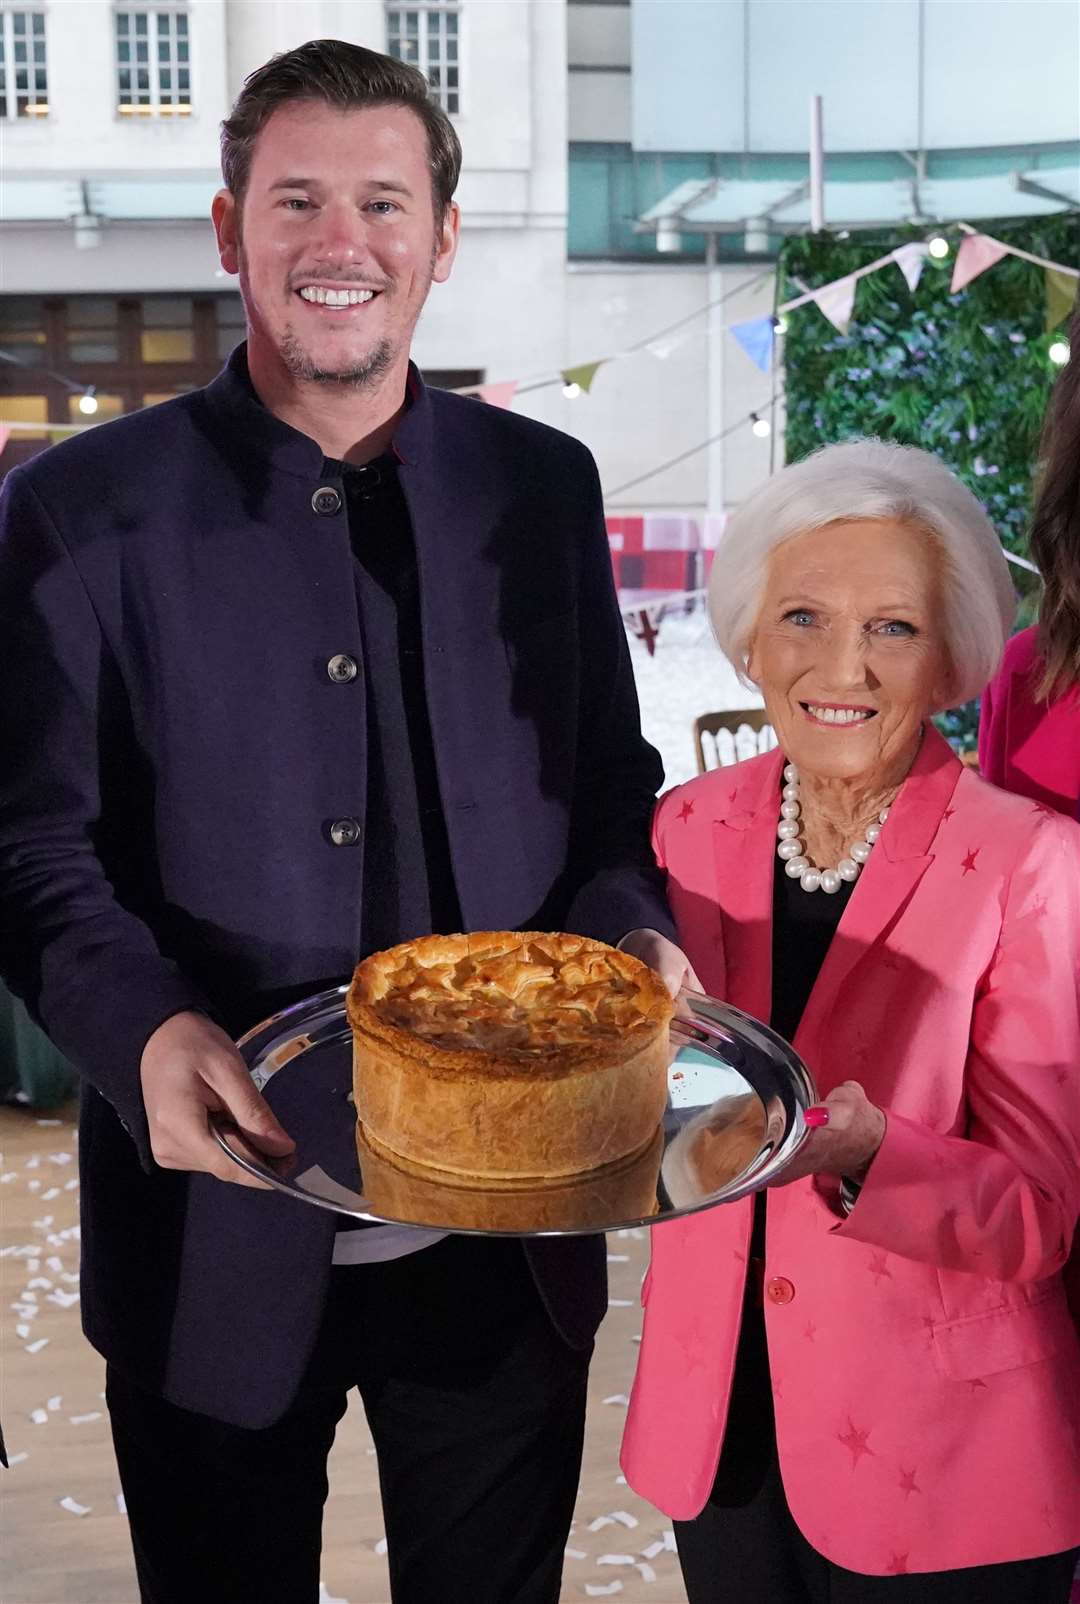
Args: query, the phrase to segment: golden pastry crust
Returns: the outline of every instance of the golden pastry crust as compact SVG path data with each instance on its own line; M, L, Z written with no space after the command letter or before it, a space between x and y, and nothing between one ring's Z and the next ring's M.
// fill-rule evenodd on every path
M636 958L585 937L537 932L488 932L423 938L372 956L358 966L346 1002L354 1037L354 1086L358 1115L374 1140L399 1158L456 1174L482 1178L556 1177L581 1173L633 1154L650 1140L664 1110L672 1001L659 978Z

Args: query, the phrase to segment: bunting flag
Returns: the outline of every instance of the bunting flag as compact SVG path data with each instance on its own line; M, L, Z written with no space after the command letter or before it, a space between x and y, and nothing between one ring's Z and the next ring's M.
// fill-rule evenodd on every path
M846 334L852 318L854 307L857 279L855 274L850 274L812 292L811 298L820 310L841 334Z
M1068 274L1049 267L1045 272L1046 294L1046 331L1051 332L1067 319L1072 312L1077 292L1077 280Z
M771 315L758 318L730 326L729 331L744 351L763 373L771 372L775 332L775 320Z
M563 370L561 375L564 385L577 385L580 390L585 393L589 392L597 372L607 359L600 360L583 364Z
M490 405L506 409L510 407L518 388L518 380L510 380L487 384L479 387L475 393L483 401Z
M928 244L922 241L910 241L893 251L893 259L902 272L912 294L917 290L928 253Z
M989 236L978 234L966 235L958 249L949 293L956 294L1010 252L1005 245Z

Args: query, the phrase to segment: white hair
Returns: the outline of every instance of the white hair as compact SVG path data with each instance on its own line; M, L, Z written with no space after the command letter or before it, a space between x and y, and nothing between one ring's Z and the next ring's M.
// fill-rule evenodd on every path
M747 661L765 584L767 562L772 552L785 541L836 522L866 519L891 519L921 527L935 539L944 559L945 643L952 671L948 706L958 705L979 695L996 670L1014 618L1016 601L1001 543L981 503L938 458L921 449L867 438L829 445L775 475L731 516L717 550L709 583L708 606L716 640L748 686Z

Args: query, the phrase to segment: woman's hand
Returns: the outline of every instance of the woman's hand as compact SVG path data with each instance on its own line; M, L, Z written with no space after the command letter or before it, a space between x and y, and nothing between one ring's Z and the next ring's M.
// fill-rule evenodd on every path
M846 1081L832 1091L823 1103L807 1111L807 1124L813 1126L810 1136L774 1184L782 1186L810 1175L821 1174L844 1177L856 1182L862 1182L884 1138L887 1119L883 1111L870 1102L860 1084L854 1081Z
M658 973L673 998L683 987L700 992L704 990L686 956L681 949L661 934L650 928L639 928L628 933L618 943L618 948L640 959Z

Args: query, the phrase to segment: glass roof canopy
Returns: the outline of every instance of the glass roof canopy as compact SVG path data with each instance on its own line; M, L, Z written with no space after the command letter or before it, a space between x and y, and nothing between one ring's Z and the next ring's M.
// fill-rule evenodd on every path
M938 153L922 158L854 153L825 162L824 213L827 227L852 229L908 223L916 225L991 218L1039 216L1080 206L1080 143L998 151ZM744 157L736 163L729 158L718 175L681 181L639 216L635 226L638 233L681 231L694 234L733 234L766 227L770 235L805 232L810 226L808 158Z

